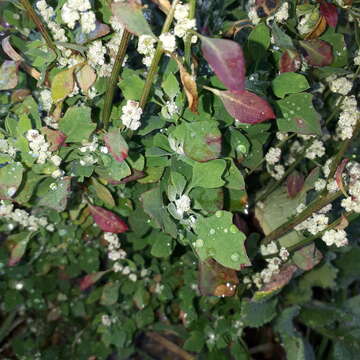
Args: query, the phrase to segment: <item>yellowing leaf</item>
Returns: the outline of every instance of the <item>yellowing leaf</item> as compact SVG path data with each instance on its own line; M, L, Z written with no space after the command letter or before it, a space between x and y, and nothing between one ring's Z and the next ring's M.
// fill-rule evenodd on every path
M90 65L86 64L76 73L76 78L79 85L83 92L86 93L89 89L95 82L97 77L95 71Z
M73 91L74 87L74 68L70 68L60 72L55 75L52 81L51 86L51 92L53 101L56 103L62 100L63 100Z

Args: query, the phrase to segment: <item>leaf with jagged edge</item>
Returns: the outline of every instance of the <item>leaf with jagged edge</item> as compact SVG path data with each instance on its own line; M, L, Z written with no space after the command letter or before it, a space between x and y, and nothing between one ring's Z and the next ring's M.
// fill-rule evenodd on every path
M275 317L277 312L276 308L278 300L277 298L273 298L272 300L264 302L259 302L251 301L248 299L244 299L242 304L241 311L242 322L244 323L244 326L255 327L260 327L269 322Z

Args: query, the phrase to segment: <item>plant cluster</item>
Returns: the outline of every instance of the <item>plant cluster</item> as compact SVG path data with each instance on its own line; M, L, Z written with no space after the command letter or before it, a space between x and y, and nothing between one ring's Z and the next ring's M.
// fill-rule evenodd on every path
M360 70L360 9L353 0L316 1L158 0L13 0L0 3L2 59L0 78L0 359L146 359L169 356L181 359L260 359L262 352L275 359L357 359L360 348L360 261L359 230L360 192L358 81Z

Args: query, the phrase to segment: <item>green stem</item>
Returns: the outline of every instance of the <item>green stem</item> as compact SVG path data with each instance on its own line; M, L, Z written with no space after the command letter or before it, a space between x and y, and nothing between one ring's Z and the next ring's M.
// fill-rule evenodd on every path
M189 32L186 36L185 45L185 63L188 67L190 70L191 60L191 40L193 35L190 33ZM189 5L189 19L193 19L195 17L196 7L196 0L190 0Z
M129 41L131 37L131 33L125 29L122 35L121 41L118 50L112 70L107 89L105 96L102 118L103 123L105 130L108 126L109 120L110 119L113 102L113 99L119 75L126 53Z
M30 17L33 21L43 36L49 48L56 52L56 47L50 35L40 19L34 10L33 6L32 6L28 0L20 0L21 3L25 9L28 13Z
M355 213L349 212L344 214L340 217L327 226L325 230L321 231L314 235L306 238L302 240L298 243L294 245L287 248L288 252L293 252L297 250L310 244L317 239L322 237L325 232L332 229L336 227L340 224L343 219L343 217L345 217L349 223L353 221L359 217L360 215L359 213Z
M262 244L267 244L272 241L276 240L284 235L290 231L296 226L301 223L312 215L313 213L318 211L328 204L332 202L338 198L343 195L342 191L337 191L337 192L329 194L326 196L321 196L313 201L310 205L294 218L289 220L274 230L262 240Z
M150 66L149 70L143 90L139 105L143 110L147 102L150 92L152 86L154 81L154 78L157 72L159 63L164 51L162 47L161 42L158 42L156 50ZM175 8L179 1L180 0L174 0L171 8L167 16L161 32L161 34L168 32L170 28L173 19Z

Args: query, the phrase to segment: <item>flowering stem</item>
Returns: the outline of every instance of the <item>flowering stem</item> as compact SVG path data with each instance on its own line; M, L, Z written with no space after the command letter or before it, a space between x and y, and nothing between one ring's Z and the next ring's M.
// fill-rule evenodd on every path
M337 192L329 194L325 196L321 196L313 201L312 203L299 214L294 218L289 220L274 230L262 240L262 244L267 244L272 241L276 240L284 235L290 231L296 226L301 223L312 215L313 213L318 211L328 204L332 202L338 198L343 195L342 191L337 191Z
M161 42L158 42L154 56L152 60L146 80L143 90L139 105L143 110L147 102L154 79L158 69L158 65L163 54L163 48ZM175 0L172 4L171 8L167 15L165 22L162 29L161 34L168 32L170 28L173 18L175 10L176 5L178 4L179 0Z
M104 101L104 105L102 117L104 128L108 127L109 120L110 118L115 90L121 68L126 54L127 48L131 35L131 33L125 29L124 29L121 40L112 70L108 86L106 92Z
M336 227L340 224L344 217L346 218L346 219L349 223L353 221L358 217L360 216L360 213L346 212L348 213L345 213L334 221L323 230L312 236L306 238L296 244L287 248L288 251L291 252L295 251L301 248L310 244L315 240L321 237L327 231L332 229Z
M185 62L188 67L190 67L191 61L191 40L193 35L190 33L188 34L187 34L185 42ZM189 5L189 19L193 19L195 17L196 7L196 1L194 0L190 0Z
M25 9L28 13L30 17L33 21L43 36L49 48L51 48L55 53L56 51L56 47L50 35L40 19L34 10L33 6L30 4L29 0L20 0L21 3Z

